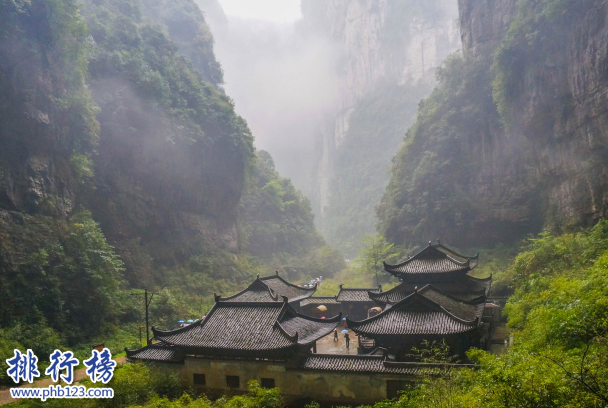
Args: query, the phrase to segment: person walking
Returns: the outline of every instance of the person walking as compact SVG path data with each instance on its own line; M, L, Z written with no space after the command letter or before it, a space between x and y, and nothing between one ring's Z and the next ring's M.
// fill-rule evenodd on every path
M346 344L346 348L349 349L350 339L349 335L347 332L345 335Z
M338 342L339 340L337 329L334 329L334 342Z

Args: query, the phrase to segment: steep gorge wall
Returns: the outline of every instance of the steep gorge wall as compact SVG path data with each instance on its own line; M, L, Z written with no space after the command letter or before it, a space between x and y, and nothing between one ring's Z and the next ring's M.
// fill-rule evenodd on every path
M483 58L492 57L501 42L503 47L496 56L500 75L495 84L495 98L506 126L506 137L533 151L533 160L529 162L529 178L537 184L543 203L543 224L548 227L569 224L591 224L605 216L608 190L607 150L606 95L608 91L608 75L603 67L608 61L608 53L605 46L608 42L607 1L591 1L571 2L554 10L550 8L554 2L547 2L544 10L532 8L523 2L518 16L515 1L493 3L459 0L464 51L472 57ZM518 30L516 26L506 35L513 19L524 27ZM508 91L500 96L501 86ZM509 151L497 152L506 156Z
M302 0L302 8L304 19L302 23L306 30L323 35L339 45L342 53L339 65L339 90L335 110L328 114L319 128L314 188L311 194L321 228L331 242L338 244L349 253L363 234L373 232L375 222L373 211L380 198L387 179L385 170L407 127L413 122L418 101L429 93L434 83L435 70L449 54L460 47L457 23L457 3L451 0L416 1L364 0L334 0L326 1ZM356 191L357 197L349 196Z
M485 246L500 242L510 242L545 228L561 231L578 226L592 224L605 215L607 207L606 93L608 76L603 68L606 63L606 2L597 0L533 2L458 0L464 57L452 60L442 70L440 83L431 96L421 106L417 123L410 131L393 164L390 182L378 211L380 230L394 242L410 245L441 237L460 247Z

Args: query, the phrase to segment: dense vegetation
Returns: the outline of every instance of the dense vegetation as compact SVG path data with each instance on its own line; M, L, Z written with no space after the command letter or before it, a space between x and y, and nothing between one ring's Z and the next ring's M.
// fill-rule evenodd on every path
M281 269L295 279L338 271L342 266L341 257L326 245L315 229L308 201L272 168L272 159L262 151L257 165L252 136L244 120L235 114L232 101L223 91L221 69L213 55L213 40L199 8L190 0L170 1L126 0L76 1L9 0L0 2L0 164L0 362L3 367L13 348L32 348L44 362L54 348L71 348L80 358L90 351L90 345L103 342L115 353L137 345L139 329L143 321L143 297L129 295L144 287L157 293L151 304L151 324L166 328L175 327L177 319L199 318L211 307L214 292L227 294L247 285L257 273L268 274ZM2 368L0 383L7 381Z
M429 97L420 103L417 122L406 134L405 141L393 161L389 183L377 212L379 220L378 228L390 241L406 245L440 237L447 241L457 236L462 240L473 244L484 237L474 237L470 230L471 226L487 217L491 208L485 208L473 200L470 188L471 180L475 179L477 162L471 159L471 145L483 146L485 136L500 128L500 119L492 99L492 75L488 61L465 58L459 53L449 58L437 72L438 86ZM500 235L504 237L510 231L500 231Z
M99 384L92 384L87 378L82 382L88 387L110 387L114 389L116 396L112 399L70 399L66 400L52 399L43 402L32 400L23 400L13 404L14 407L30 408L43 406L58 407L72 407L95 408L99 407L118 408L132 407L161 408L229 408L255 407L266 408L279 408L283 406L279 389L263 389L254 381L249 383L249 389L247 394L241 396L225 397L212 402L204 396L198 395L195 391L184 386L176 375L171 375L142 364L131 364L120 367L116 370L113 378L107 385Z
M440 379L428 378L424 384L408 393L392 406L407 407L440 407L455 406L478 407L594 407L605 406L608 401L608 304L608 222L602 221L590 231L554 236L547 233L538 238L530 239L511 267L504 272L511 280L515 293L509 300L505 310L513 336L513 344L506 354L497 356L486 352L472 351L468 355L481 366L476 370L453 371Z
M422 377L423 382L406 391L399 400L379 402L375 408L438 407L602 407L608 402L608 362L606 358L608 351L608 240L608 221L603 221L591 230L556 236L547 233L528 240L511 266L503 272L511 281L514 294L509 300L506 310L513 337L512 344L507 353L499 356L476 350L470 352L468 356L480 366L476 369L447 370L436 376ZM205 398L197 398L192 392L181 387L176 378L152 372L141 365L137 364L120 369L110 385L116 390L119 397L112 401L90 400L81 402L92 405L120 407L131 406L162 407L183 406L231 406L272 407L279 406L281 400L278 390L263 390L252 383L248 396L224 398L212 403ZM37 402L25 401L22 406L38 406ZM185 391L191 395L180 397Z
M275 169L272 157L266 151L258 151L256 166L252 176L250 185L242 199L240 209L242 216L242 233L244 249L250 254L258 258L276 270L282 270L290 279L297 280L322 276L331 276L342 269L344 265L341 255L326 244L323 238L315 229L314 220L309 200L296 190L291 181L281 177Z
M595 106L589 90L604 86L596 66L585 65L585 54L601 55L588 45L601 40L583 28L593 21L598 31L600 23L593 18L602 6L598 1L532 0L518 2L517 12L513 19L507 34L494 33L498 38L476 38L478 47L450 57L438 72L439 84L431 96L421 103L416 124L409 130L391 168L390 181L377 212L379 232L392 242L405 245L439 237L447 240L466 242L468 246L485 246L501 242L511 244L531 232L538 233L544 228L559 232L583 225L592 225L604 214L603 205L598 200L604 193L602 177L606 154L605 141L599 136L587 145L583 142L589 134L602 135L602 124L595 119L604 114L600 105ZM478 28L467 14L461 23L468 34Z
M101 127L99 153L95 161L95 191L90 195L89 206L126 264L129 282L133 285L164 284L167 269L183 267L191 257L207 254L218 267L237 269L233 264L216 255L231 249L222 241L205 235L212 234L212 229L229 230L234 223L247 167L252 165L253 157L252 136L244 120L235 114L231 100L203 78L188 60L178 53L178 48L159 26L151 26L140 10L151 11L146 2L109 1L87 2L83 12L94 42L90 55L90 86L95 100L101 109L98 119ZM206 51L204 47L199 56L203 59Z

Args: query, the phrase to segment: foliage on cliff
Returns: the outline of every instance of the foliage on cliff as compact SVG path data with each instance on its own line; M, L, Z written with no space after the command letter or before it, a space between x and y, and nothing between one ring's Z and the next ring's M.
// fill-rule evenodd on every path
M174 327L179 318L198 318L210 308L214 292L229 294L249 282L257 274L291 267L295 274L323 274L341 266L341 258L326 246L315 230L307 200L269 167L253 176L255 157L252 136L244 120L235 114L232 102L219 87L222 81L221 69L213 56L213 41L199 9L189 0L170 1L132 0L68 1L9 0L0 2L0 216L0 365L15 347L34 349L44 365L50 350L69 347L78 353L88 350L91 343L105 342L115 353L135 343L143 318L143 298L130 293L144 287L158 292L151 304L151 324L165 328ZM257 182L247 193L252 197L251 230L256 239L276 240L280 245L268 249L240 242L237 228L239 203L248 175ZM275 208L274 194L282 193L282 211L269 221L275 229L266 232L259 216ZM254 257L242 247L251 246Z
M251 182L241 202L240 210L243 228L242 233L244 250L275 269L284 271L291 279L310 278L320 276L332 276L345 266L340 254L328 246L315 227L313 215L309 200L296 189L289 179L281 177L275 169L272 157L266 151L258 151L256 167L251 178Z
M527 72L534 71L545 74L550 71L560 77L559 72L567 69L568 62L564 46L568 41L568 37L578 25L584 24L583 19L585 15L597 2L593 0L548 0L536 1L527 0L518 2L518 11L506 36L496 52L494 66L496 77L494 84L494 98L497 103L502 118L507 125L514 125L517 116L526 104L520 104L526 93L524 88L526 84L525 76ZM574 103L572 94L567 87L554 88L554 100L543 100L537 116L544 116L543 123L538 123L535 130L539 134L543 129L550 132L556 128L566 132L567 122L573 114ZM541 79L544 86L550 86L551 77ZM551 65L546 64L550 61Z
M420 103L417 121L406 133L405 140L394 159L390 172L390 180L381 202L377 209L379 231L391 241L406 246L414 245L432 239L441 238L447 241L456 237L470 245L482 244L484 236L475 237L472 227L483 223L489 216L487 207L473 199L475 191L471 191L471 183L477 178L476 169L480 159L471 153L473 145L483 146L487 135L500 130L500 119L492 99L491 82L493 78L487 61L468 59L457 53L449 58L437 72L438 85L431 95ZM510 231L499 231L503 237Z
M608 401L608 335L608 226L608 221L602 221L590 231L555 236L546 233L537 238L530 239L511 267L506 272L512 279L515 294L509 299L506 311L514 337L513 344L506 354L497 356L483 351L470 351L469 356L481 366L476 370L456 370L441 379L431 379L407 393L398 402L388 405L398 407L459 406L476 407L603 407Z
M73 169L73 164L83 164L97 142L99 126L95 118L97 111L84 82L87 74L87 30L74 2L9 0L0 3L0 118L0 208L44 215L66 214L73 209L76 195L80 188L78 169ZM51 9L54 17L49 18Z
M606 88L607 78L602 67L606 59L604 48L606 33L605 21L596 17L605 13L606 3L599 1L541 0L521 0L514 15L499 15L503 19L512 19L508 33L494 32L494 39L483 35L484 30L491 29L492 21L478 21L485 6L474 2L461 17L462 30L471 40L462 57L451 57L439 73L439 84L432 96L421 104L417 122L408 132L391 169L391 180L378 210L378 230L393 242L406 245L438 237L466 242L465 246L488 246L499 242L512 243L529 233L538 233L543 227L559 232L594 223L606 213L605 168L608 148L604 135L605 104L597 92ZM493 13L506 13L499 5L489 6ZM489 46L494 43L498 44L496 51Z
M220 251L237 250L234 223L246 172L253 162L253 138L244 120L235 114L232 102L226 95L204 80L198 70L178 52L179 48L165 33L161 26L150 25L150 20L143 15L144 8L149 16L156 9L145 2L109 0L97 2L86 2L83 11L94 42L89 65L91 90L102 111L98 117L101 126L99 154L95 161L95 183L97 188L88 201L93 213L125 262L131 284L162 284L165 273L158 274L159 269L184 267L192 257L204 254L221 269L238 269ZM207 46L199 50L188 49L202 59L213 57L207 55L211 40L207 39ZM231 233L232 228L232 248L224 247L220 236ZM176 2L156 19L162 21L178 7ZM200 10L190 21L199 24ZM184 6L197 7L184 0Z
M86 210L75 211L79 196L91 188L91 161L98 139L99 126L95 118L98 111L85 84L89 44L86 27L74 1L18 1L0 2L0 183L0 331L4 341L46 351L63 343L76 343L99 333L118 322L118 310L124 310L117 289L122 278L122 265Z

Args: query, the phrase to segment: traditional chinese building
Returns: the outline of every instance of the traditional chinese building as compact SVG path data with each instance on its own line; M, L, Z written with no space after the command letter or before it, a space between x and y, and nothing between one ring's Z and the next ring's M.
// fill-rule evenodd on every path
M336 297L336 301L342 305L342 313L354 320L359 320L367 318L369 309L377 306L376 302L370 298L370 293L377 294L382 292L382 288L380 285L376 288L346 288L340 285L340 289Z
M463 292L472 299L464 301L429 284L404 295L409 290L405 283L388 292L382 292L381 287L364 289L342 287L335 297L311 297L317 288L305 289L287 282L277 275L256 279L243 291L228 297L215 296L215 305L203 319L178 330L164 331L153 328L154 343L138 350L126 350L128 359L149 362L170 372L177 372L186 383L211 397L247 391L247 381L256 380L265 388L279 387L289 403L312 400L337 404L371 404L386 398L397 397L399 391L423 374L433 373L439 366L405 361L395 361L393 353L379 346L384 345L393 350L404 350L403 344L435 336L453 336L454 348L475 345L483 292L477 298L468 293L468 278L460 277ZM367 355L317 355L316 341L332 332L341 320L342 310L362 320L348 319L349 328L372 339L374 352ZM367 318L369 309L378 306L385 308L378 316ZM299 314L298 308L309 315Z
M309 297L300 301L300 312L307 315L320 318L334 316L343 312L341 303L337 301L336 296L320 296L318 297Z
M360 344L359 351L365 353L376 347L384 347L394 352L399 360L406 360L412 346L418 346L422 340L437 341L445 340L455 354L462 356L470 347L486 348L492 327L492 320L485 318L486 302L491 283L491 276L485 279L473 278L467 274L478 265L478 257L465 257L440 244L434 245L430 243L426 248L397 265L384 264L386 271L403 281L396 287L386 292L369 291L369 298L385 308L382 312L368 319L358 320L348 316L347 321L348 327L358 334Z
M308 289L294 285L280 277L277 272L275 275L261 278L259 277L250 285L242 291L229 297L219 298L221 302L282 302L284 297L286 297L290 306L295 310L299 310L301 301L311 297L316 292L316 286Z
M319 319L299 314L288 304L288 297L282 297L283 302L271 301L236 301L232 298L218 299L205 318L185 327L171 331L163 331L153 328L154 338L160 344L176 350L185 355L220 357L282 359L315 347L315 341L333 331L341 319L340 315L327 319Z
M331 318L319 319L299 314L289 305L287 297L283 297L283 301L235 301L233 297L227 298L216 297L216 303L205 318L186 327L170 331L164 331L153 328L155 343L137 350L126 350L128 359L152 363L160 368L179 375L186 383L211 397L217 397L227 392L242 393L246 391L248 381L255 380L266 388L279 387L289 402L312 400L342 404L370 404L383 399L397 397L398 391L414 381L419 374L438 369L433 366L423 364L397 363L388 359L387 352L380 355L328 355L316 354L315 342L333 331L341 318L340 314ZM257 284L251 292L259 292Z

